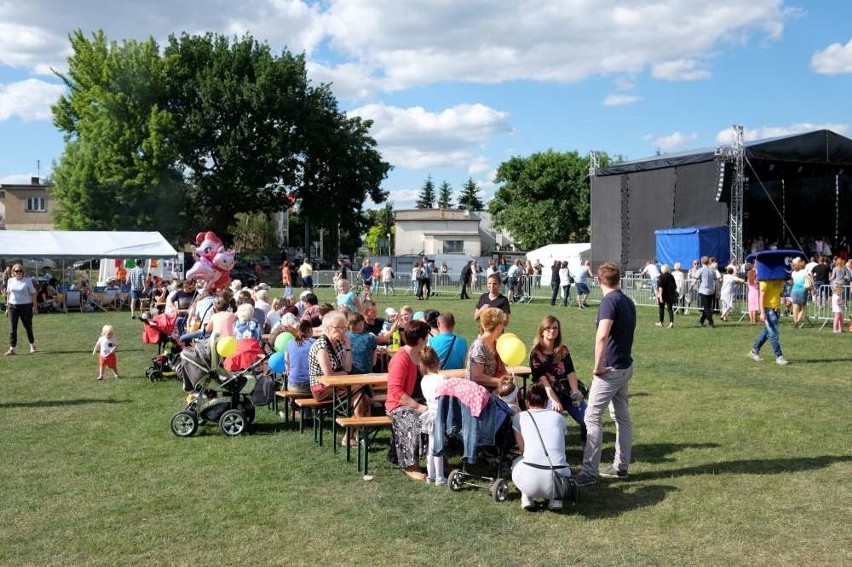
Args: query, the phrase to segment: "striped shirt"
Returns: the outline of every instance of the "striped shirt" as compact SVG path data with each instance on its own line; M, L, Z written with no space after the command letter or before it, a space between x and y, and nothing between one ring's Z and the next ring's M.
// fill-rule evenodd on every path
M144 289L145 279L145 272L141 267L137 266L129 270L127 278L132 290L136 291L140 291Z

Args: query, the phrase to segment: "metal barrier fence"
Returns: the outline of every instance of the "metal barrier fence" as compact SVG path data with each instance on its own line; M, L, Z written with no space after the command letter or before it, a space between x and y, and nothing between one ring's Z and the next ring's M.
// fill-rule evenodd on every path
M832 323L831 298L834 286L826 285L810 291L803 324L813 326L820 325L820 329ZM514 300L523 303L550 304L552 289L549 283L542 284L540 276L520 276ZM623 276L621 282L622 291L638 306L657 308L658 303L649 279L636 276ZM461 288L459 274L437 274L432 275L432 292L439 297L459 297ZM748 317L747 285L738 286L730 318L742 320ZM416 283L412 282L411 274L396 274L392 288L395 295L416 295ZM697 315L700 309L697 292L688 289L675 308L683 315L689 308ZM314 286L329 287L333 286L334 271L313 271ZM844 304L844 322L848 324L852 313L852 285L846 285L843 292ZM602 296L595 278L589 278L587 284L590 291L586 301L591 304L598 304ZM485 291L485 273L477 275L467 290L472 297ZM572 284L569 289L569 305L576 304L577 295L576 286ZM556 304L561 306L564 302L561 287L557 293ZM376 295L384 295L384 285L380 283ZM508 295L508 285L501 286L501 292Z

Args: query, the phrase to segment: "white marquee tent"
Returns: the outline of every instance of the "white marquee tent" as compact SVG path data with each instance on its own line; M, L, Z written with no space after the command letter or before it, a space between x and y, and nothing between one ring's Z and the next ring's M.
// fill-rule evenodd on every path
M0 231L0 257L11 259L25 258L74 259L91 258L122 258L173 259L178 254L159 232L95 231Z
M556 244L550 244L526 253L526 258L534 264L536 261L540 261L544 267L542 274L541 283L547 286L550 282L550 277L551 273L550 268L554 261L567 261L572 272L581 265L581 263L589 258L591 247L590 243L558 243Z

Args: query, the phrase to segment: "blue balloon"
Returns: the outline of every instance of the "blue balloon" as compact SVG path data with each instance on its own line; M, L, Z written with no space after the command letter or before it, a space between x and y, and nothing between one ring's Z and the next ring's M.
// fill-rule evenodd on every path
M418 311L413 314L413 320L417 321L421 321L425 320L425 315L423 311Z
M285 372L286 368L286 364L284 354L276 352L270 356L268 363L269 368L275 373L280 374Z

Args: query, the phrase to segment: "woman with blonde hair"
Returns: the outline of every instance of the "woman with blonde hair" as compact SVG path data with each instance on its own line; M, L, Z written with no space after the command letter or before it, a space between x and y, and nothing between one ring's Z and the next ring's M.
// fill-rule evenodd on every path
M499 386L502 376L506 374L505 365L497 353L496 344L497 340L504 330L505 322L505 315L502 310L492 307L486 307L480 313L480 335L473 343L468 353L466 377L491 390Z
M804 316L807 302L808 291L806 285L809 276L805 268L805 261L800 257L793 259L791 276L792 284L790 292L790 297L792 304L794 326L798 327L802 325L802 320Z
M31 353L37 352L32 325L33 315L38 313L37 292L30 277L24 277L24 269L20 263L15 263L11 271L12 277L6 281L5 289L7 314L10 322L10 346L4 356L16 355L18 321L21 321L27 334Z

